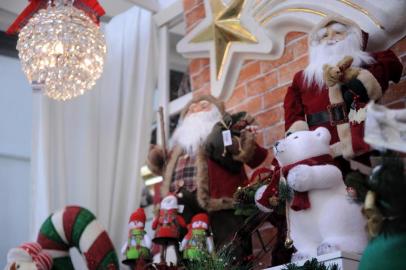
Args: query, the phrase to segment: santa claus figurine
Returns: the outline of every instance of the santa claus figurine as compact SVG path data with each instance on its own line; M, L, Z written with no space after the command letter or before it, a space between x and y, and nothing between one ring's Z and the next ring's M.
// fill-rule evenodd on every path
M155 174L163 175L164 179L161 190L163 196L170 192L178 193L179 201L186 206L183 215L189 224L192 217L201 212L208 212L210 219L216 245L222 245L228 242L243 222L243 218L234 216L234 202L233 195L239 186L241 186L248 180L244 170L244 164L254 168L262 163L267 155L267 150L255 144L254 119L244 112L237 113L231 115L225 112L224 103L212 96L208 95L193 98L185 107L181 114L178 126L171 139L171 148L169 152L169 158L165 163L163 159L163 148L153 145L148 157L148 165Z
M147 259L150 255L150 251L152 243L150 238L144 229L146 218L146 216L143 208L139 208L131 214L129 221L128 227L129 231L128 240L124 245L122 249L122 253L126 258L124 262L133 261L140 259Z
M214 245L212 237L209 232L209 216L205 213L199 213L193 217L191 222L188 226L189 231L182 241L180 249L183 253L184 259L191 260L197 260L202 259L204 254L209 254L213 253L214 249Z
M154 243L167 245L177 243L180 237L180 232L181 228L186 228L186 224L182 216L178 212L179 207L177 198L172 194L170 194L161 200L160 208L158 216L154 220L152 225L152 229L155 230L155 237L152 239Z
M288 89L284 102L285 118L285 128L288 133L300 130L313 130L321 126L325 127L332 133L331 146L333 155L348 158L361 155L369 151L369 147L363 140L365 112L365 104L370 100L376 100L380 98L388 87L389 82L399 82L402 72L402 65L396 55L391 50L369 53L364 51L367 44L367 34L362 31L358 25L351 21L342 17L326 17L314 29L309 35L309 65L303 70L295 74L292 84Z

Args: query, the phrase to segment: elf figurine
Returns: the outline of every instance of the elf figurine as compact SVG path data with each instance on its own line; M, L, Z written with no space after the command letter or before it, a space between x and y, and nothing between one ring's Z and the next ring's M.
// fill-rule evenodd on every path
M131 214L128 225L129 231L128 241L124 245L122 249L122 253L125 257L124 262L130 261L134 261L142 258L143 259L149 258L150 254L150 250L152 243L150 237L146 233L144 229L146 217L145 213L143 208L139 208Z
M160 252L159 261L154 255L154 263L158 266L177 266L179 257L178 250L178 242L181 235L181 231L187 227L184 218L178 213L183 211L182 205L178 205L178 201L176 195L170 194L163 198L160 204L160 209L158 215L154 220L152 225L152 229L155 230L155 236L152 241L160 246Z
M189 229L188 234L184 238L181 244L180 250L183 251L183 255L184 259L191 260L197 260L202 259L202 257L205 253L212 254L214 249L214 244L211 235L208 235L209 223L209 216L205 213L199 213L192 218L191 223L188 227Z
M169 196L164 197L162 201L161 201L159 213L153 222L152 227L155 231L155 237L153 238L153 242L159 244L165 244L177 242L180 236L180 228L186 228L186 224L182 216L178 212L179 207L177 197L171 194L167 195Z

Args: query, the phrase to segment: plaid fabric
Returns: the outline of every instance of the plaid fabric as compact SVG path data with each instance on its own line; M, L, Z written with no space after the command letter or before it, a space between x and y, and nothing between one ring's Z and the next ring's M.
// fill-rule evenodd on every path
M176 192L179 188L184 187L189 191L192 192L196 190L196 179L197 169L195 165L196 158L194 156L184 155L178 158L172 177L172 180L170 188L170 192Z

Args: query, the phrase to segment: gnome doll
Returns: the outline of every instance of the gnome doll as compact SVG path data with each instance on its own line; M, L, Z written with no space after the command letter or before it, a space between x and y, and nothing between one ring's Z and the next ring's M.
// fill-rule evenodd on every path
M211 254L214 249L214 245L212 237L209 233L209 216L205 213L199 213L193 217L189 225L189 229L188 233L184 238L181 244L181 250L183 250L183 255L184 259L193 260L197 260L202 259L203 254Z
M7 266L3 269L8 270L51 270L53 263L52 257L50 255L43 251L41 245L32 241L31 243L26 243L16 248L10 250L7 255Z
M125 261L136 260L141 259L139 258L145 259L150 256L150 250L152 243L150 238L144 229L146 217L145 213L143 208L139 208L131 214L129 221L128 227L129 231L128 240L124 245L122 249L122 254L126 257Z
M153 238L153 242L159 244L165 244L176 243L180 237L180 228L186 228L186 224L182 216L178 212L179 207L177 197L171 194L170 194L168 196L164 197L160 204L160 208L158 216L153 221L152 227L155 231L155 237Z

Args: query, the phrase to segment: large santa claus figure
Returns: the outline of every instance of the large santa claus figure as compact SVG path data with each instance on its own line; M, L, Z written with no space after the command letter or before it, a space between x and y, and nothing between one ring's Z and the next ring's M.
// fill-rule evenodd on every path
M264 162L268 151L255 143L255 133L252 129L254 119L243 112L231 115L225 112L224 103L210 95L195 98L187 104L181 114L179 124L171 139L171 148L167 162L163 162L163 148L153 145L148 157L149 168L156 174L163 175L164 179L161 190L163 197L169 192L178 193L179 203L185 205L183 216L188 224L195 214L202 212L209 212L215 245L226 244L241 225L243 220L239 217L234 216L234 202L233 195L239 186L241 186L248 180L244 170L244 163L253 168Z
M402 71L402 65L396 55L390 50L372 53L368 53L363 50L366 46L367 36L354 22L341 17L327 17L316 26L309 36L309 65L303 70L295 74L292 84L288 89L284 102L285 116L285 128L288 133L300 130L313 130L321 126L326 127L332 135L331 143L332 155L347 158L353 158L369 151L369 147L363 140L365 112L365 104L370 100L376 100L380 98L388 87L390 81L399 82Z

